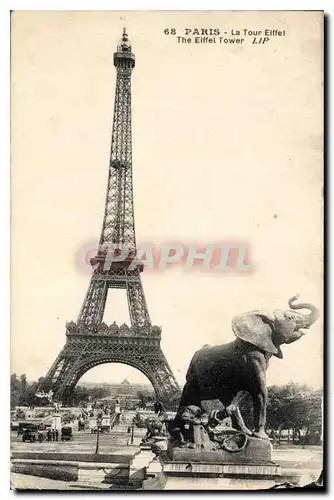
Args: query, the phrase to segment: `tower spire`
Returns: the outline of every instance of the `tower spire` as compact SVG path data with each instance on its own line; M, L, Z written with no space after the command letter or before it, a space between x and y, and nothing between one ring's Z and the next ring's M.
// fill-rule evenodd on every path
M123 58L124 58L124 54L128 54L131 53L131 44L125 27L124 26L122 37L117 47L117 51L116 54L118 54L118 58L122 56L120 55L123 54ZM115 54L114 56L114 63L116 67L115 60ZM131 54L133 57L133 62L134 60L134 56L135 55ZM133 66L131 67L134 67L134 63Z

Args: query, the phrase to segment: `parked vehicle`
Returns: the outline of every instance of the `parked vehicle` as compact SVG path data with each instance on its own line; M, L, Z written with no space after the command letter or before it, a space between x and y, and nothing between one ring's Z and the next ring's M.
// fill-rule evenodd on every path
M71 426L63 426L61 430L61 441L69 441L73 440L73 430Z
M22 442L26 442L27 441L31 442L31 443L36 441L37 432L37 428L35 425L35 428L31 427L29 427L23 430L22 437Z
M25 422L20 422L17 429L17 434L18 436L22 436L25 430L30 428L36 430L36 432L39 427L40 422L38 421L28 422L30 421L23 421Z
M101 425L101 432L110 432L111 428L111 420L109 415L104 415L102 416Z

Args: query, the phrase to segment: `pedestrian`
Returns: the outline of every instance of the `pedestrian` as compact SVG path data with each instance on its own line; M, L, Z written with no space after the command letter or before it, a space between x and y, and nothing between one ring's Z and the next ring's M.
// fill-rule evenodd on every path
M59 435L58 429L56 429L55 432L55 437L56 441L58 441Z
M47 434L47 441L51 441L51 431L52 430L48 429Z

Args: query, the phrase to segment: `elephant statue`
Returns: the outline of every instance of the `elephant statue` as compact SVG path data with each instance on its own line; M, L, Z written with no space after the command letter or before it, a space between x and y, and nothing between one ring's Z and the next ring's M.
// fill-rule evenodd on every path
M193 405L201 408L201 401L217 399L224 405L227 415L231 417L233 428L241 431L248 435L266 439L268 438L265 432L267 396L266 381L266 372L271 355L282 358L281 344L289 344L299 339L304 333L301 329L309 329L319 316L319 311L314 305L307 303L296 303L298 294L288 301L290 309L286 310L262 311L256 310L239 315L232 319L232 330L237 338L233 341L226 344L211 347L206 345L195 353L190 363L186 377L186 383L183 389L179 406L173 425L182 431L182 415L184 408ZM239 408L242 400L249 395L251 396L254 410L254 433L246 427ZM308 313L299 312L300 309L308 309Z

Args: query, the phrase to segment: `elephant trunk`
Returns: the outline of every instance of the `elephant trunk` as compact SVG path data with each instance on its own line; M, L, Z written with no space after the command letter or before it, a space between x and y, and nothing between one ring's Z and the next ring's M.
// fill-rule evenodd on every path
M303 315L303 321L301 327L304 328L309 328L318 318L320 313L317 307L310 303L300 303L294 304L295 300L297 300L299 296L297 295L288 300L288 304L289 302L289 307L294 310L301 309L309 309L310 313Z

